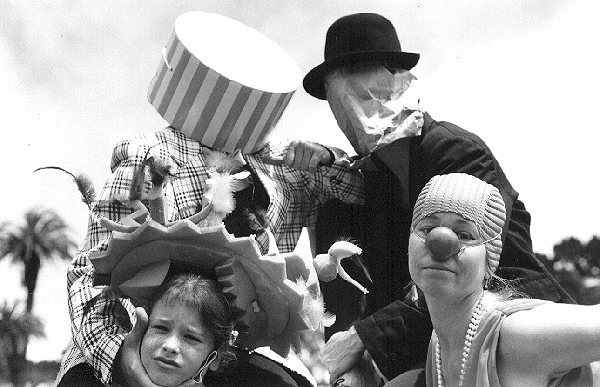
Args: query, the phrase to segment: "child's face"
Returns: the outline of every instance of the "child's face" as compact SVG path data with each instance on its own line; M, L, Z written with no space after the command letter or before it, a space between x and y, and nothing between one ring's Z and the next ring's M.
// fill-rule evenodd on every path
M161 299L156 303L149 318L148 329L142 341L140 350L142 363L152 381L156 384L163 386L176 386L193 377L199 369L203 362L214 349L214 341L212 335L206 330L201 322L199 312L187 306L176 303L167 304Z

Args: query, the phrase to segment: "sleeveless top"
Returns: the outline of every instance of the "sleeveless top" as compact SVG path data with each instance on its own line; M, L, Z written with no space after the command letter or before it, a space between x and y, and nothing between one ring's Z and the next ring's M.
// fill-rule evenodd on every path
M534 299L517 299L498 303L483 316L476 334L472 342L471 356L478 356L477 362L469 362L462 387L501 387L499 380L496 363L496 355L501 327L506 317L516 312L529 310L541 305L549 303L549 301ZM600 367L598 362L592 363L563 373L554 375L548 384L548 387L600 387ZM438 338L433 331L429 347L426 365L426 381L428 387L437 387L437 376L435 358L435 344Z

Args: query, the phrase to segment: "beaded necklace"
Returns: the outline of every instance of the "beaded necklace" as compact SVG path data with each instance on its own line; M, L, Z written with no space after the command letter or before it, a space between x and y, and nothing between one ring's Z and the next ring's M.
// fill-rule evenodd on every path
M483 299L483 295L482 295L472 315L470 323L465 336L465 342L463 348L461 367L459 382L459 387L462 387L466 372L467 363L472 341L478 329L479 324L483 316L486 312L487 308ZM435 356L437 375L437 387L445 387L444 378L443 378L441 362L441 347L438 339L436 342Z

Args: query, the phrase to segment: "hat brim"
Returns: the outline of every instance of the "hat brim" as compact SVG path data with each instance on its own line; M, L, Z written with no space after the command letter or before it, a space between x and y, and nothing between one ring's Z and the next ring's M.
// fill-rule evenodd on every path
M101 269L100 278L108 283L94 280L94 285L108 285L119 294L129 298L135 306L147 304L153 291L163 282L172 268L210 274L214 273L241 325L247 328L242 333L244 345L249 349L267 345L282 356L287 356L293 338L297 331L308 329L303 317L304 295L301 288L287 277L286 261L282 255L272 255L262 256L254 237L235 237L227 232L224 226L201 227L186 219L177 221L167 227L150 219L139 223L144 217L133 214L122 221L127 224L136 223L137 227L131 232L113 231L106 250L91 252L89 258L96 270Z
M314 97L322 100L326 100L325 81L325 77L328 72L337 68L363 62L376 61L384 61L388 64L403 69L410 70L419 62L420 54L407 52L393 51L367 51L365 52L356 52L339 55L324 62L310 70L303 80L303 86L306 92Z

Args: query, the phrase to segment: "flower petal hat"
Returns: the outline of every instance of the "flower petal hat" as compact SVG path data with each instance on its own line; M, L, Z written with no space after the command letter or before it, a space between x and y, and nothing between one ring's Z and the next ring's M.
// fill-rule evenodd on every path
M90 251L89 258L94 267L94 286L105 287L120 297L129 298L134 306L146 306L154 290L173 272L195 272L216 279L228 300L237 319L242 344L249 350L259 347L268 346L282 357L286 357L291 345L296 343L298 331L316 329L322 321L323 307L317 275L312 263L312 257L305 257L298 253L261 255L259 247L253 235L246 237L235 237L227 232L221 220L226 214L214 209L226 207L219 201L228 202L232 196L227 195L213 195L204 209L188 218L169 222L165 221L166 201L164 195L148 201L150 208L146 208L139 198L126 203L137 211L121 219L119 223L100 217L100 223L111 230L106 249ZM159 179L150 179L153 187L152 192L162 192L160 188L164 182ZM227 186L232 186L230 182L224 181ZM216 192L226 191L217 188ZM319 307L322 313L315 312Z

